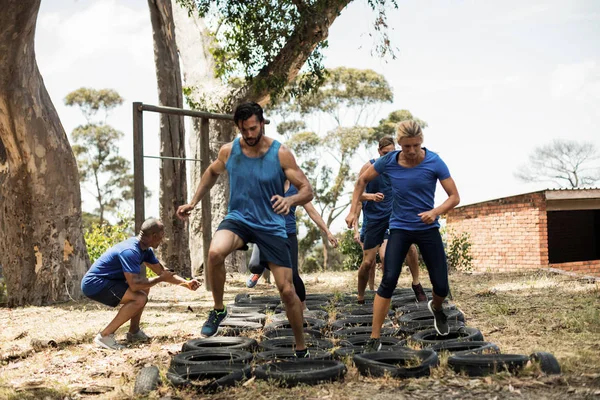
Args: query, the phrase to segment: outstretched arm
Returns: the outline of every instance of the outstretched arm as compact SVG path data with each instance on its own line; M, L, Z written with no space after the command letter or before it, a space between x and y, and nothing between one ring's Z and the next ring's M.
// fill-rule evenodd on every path
M194 279L188 281L179 276L175 274L165 277L164 281L172 284L185 287L191 290L197 290L200 286L200 282ZM161 263L157 264L144 263L149 268L156 274L159 276L163 274L165 270L171 272L173 271L164 267Z
M336 238L330 231L327 226L325 222L312 204L311 202L304 204L303 206L311 220L313 220L321 230L323 232L327 235L328 240L333 247L337 247L338 243Z
M207 192L209 192L216 182L218 178L226 169L226 163L230 155L232 143L229 143L221 147L217 159L211 163L202 176L196 191L190 203L180 206L177 211L177 216L181 219L186 219L192 211L201 200Z
M273 207L276 213L286 215L289 211L290 207L296 205L303 205L309 202L313 199L313 193L311 185L303 172L298 166L292 152L286 147L282 145L279 150L279 157L281 166L287 179L293 185L298 189L298 193L289 197L285 197L278 195L274 195L270 200L274 202Z

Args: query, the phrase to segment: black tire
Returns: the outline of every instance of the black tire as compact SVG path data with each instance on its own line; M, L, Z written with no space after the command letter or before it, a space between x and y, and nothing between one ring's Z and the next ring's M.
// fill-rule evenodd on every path
M237 336L246 332L259 330L263 328L263 325L259 323L235 319L236 318L227 318L220 323L217 333L224 336Z
M343 379L347 371L345 364L339 361L333 360L303 360L287 361L270 363L258 366L255 370L255 375L257 379L266 380L273 380L284 386L290 387L299 384L314 385L323 382L330 382Z
M334 321L331 325L333 331L337 330L349 328L353 327L368 326L372 326L372 322L373 318L372 316L358 316L356 317L352 317ZM383 324L384 327L392 326L392 320L386 319Z
M399 324L409 325L414 322L425 322L433 324L434 317L428 309L423 311L417 311L406 314L401 315L398 319ZM464 314L458 308L453 310L446 310L445 313L448 321L459 321L464 322Z
M451 327L448 335L444 336L438 335L436 329L430 329L418 332L411 336L411 340L416 343L421 345L423 347L428 347L441 342L458 341L485 341L482 334L477 328L466 327Z
M154 366L149 366L141 369L136 377L134 389L134 394L141 395L145 395L149 393L157 388L160 381L160 376L158 367Z
M275 350L285 348L294 348L295 344L295 337L280 337L278 338L264 340L258 345L265 350ZM305 340L306 346L309 348L325 349L329 349L334 347L333 343L327 340L317 339L307 337Z
M327 322L329 318L329 314L324 310L316 309L318 310L304 310L303 313L304 318L311 318L321 320ZM270 317L270 322L274 322L278 321L287 320L287 315L284 313L278 313L280 314L275 314Z
M198 364L198 365L171 367L167 373L167 377L175 387L179 387L192 385L192 381L199 380L212 379L212 381L202 386L198 386L194 385L194 388L202 392L214 392L226 387L233 386L247 379L251 376L251 366L243 364Z
M308 317L304 318L304 322L303 327L309 329L318 330L323 328L327 325L325 321L313 318ZM279 329L287 329L291 328L290 322L286 319L284 320L275 321L265 325L264 330L269 331Z
M336 312L336 319L341 319L352 318L362 316L368 316L372 318L373 314L372 307L367 307L363 308L345 308L340 311ZM388 312L388 317L392 317L395 316L395 312L391 308Z
M456 372L463 372L470 376L483 376L506 370L513 374L519 371L529 360L529 356L514 354L491 354L487 355L473 354L465 355L453 355L448 358L448 366Z
M342 347L364 347L370 339L370 334L363 334L359 335L354 335L340 340L338 344ZM387 348L397 346L405 346L406 340L390 336L382 336L380 339L383 348Z
M496 344L483 341L443 341L428 348L439 353L445 351L453 355L482 354L500 354L500 349Z
M230 314L228 320L237 320L250 322L257 323L261 324L261 327L265 322L267 317L266 314L260 313L240 313L236 314Z
M398 334L404 337L412 336L414 334L422 331L426 331L434 329L433 320L426 322L415 322L408 325L400 325L398 330ZM465 323L461 321L448 321L450 331L464 327Z
M548 375L555 374L561 374L561 369L560 365L554 355L550 353L544 352L535 352L537 353L532 353L529 357L531 361L539 363L541 371Z
M309 293L307 294L306 295L306 301L322 301L326 302L330 301L334 298L334 294L321 294Z
M210 364L223 364L240 363L242 364L249 363L253 357L252 353L243 350L223 348L221 349L208 349L188 351L177 354L172 357L171 366L185 366L212 363Z
M264 332L263 337L267 339L271 339L279 337L294 337L293 331L290 327L286 329L277 329L269 331ZM320 331L306 328L304 330L305 336L310 337L317 339L321 339L324 337Z
M371 326L360 326L362 327L357 327L341 329L336 331L332 331L331 334L333 338L340 339L348 337L353 335L364 334L371 334L372 328ZM395 328L383 326L381 330L380 336L395 336L397 331Z
M428 311L427 302L422 302L416 303L409 304L396 308L396 312L402 315L414 312L421 311ZM443 310L447 312L447 311L456 309L456 305L451 303L443 303Z
M281 301L280 297L276 296L252 296L245 293L241 293L235 296L234 302L236 305L245 304L257 304L261 305L265 304L269 304L280 305Z
M432 350L422 350L418 351L410 350L402 350L398 351L382 351L371 353L355 354L353 360L361 375L366 376L381 377L389 373L391 377L398 378L410 378L426 376L430 376L430 369L438 365L439 361L437 353ZM416 365L409 365L414 363L419 363Z
M239 313L264 313L268 308L263 305L241 304L237 305L233 304L228 304L227 309L228 313L234 314Z
M290 361L297 360L296 355L294 349L286 348L281 349L264 351L260 352L255 355L255 360L259 362L282 361ZM310 351L310 359L317 360L328 360L332 359L332 354L328 351L317 349L312 348Z
M225 348L230 349L237 349L251 351L258 346L257 340L241 336L236 337L214 337L193 339L185 343L182 347L182 352L205 349Z

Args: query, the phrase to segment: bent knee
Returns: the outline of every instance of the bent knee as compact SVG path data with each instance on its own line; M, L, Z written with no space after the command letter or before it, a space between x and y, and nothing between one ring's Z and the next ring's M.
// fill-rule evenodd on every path
M211 249L209 250L208 259L209 263L213 265L215 264L219 264L223 263L225 259L225 256L221 251L217 250Z

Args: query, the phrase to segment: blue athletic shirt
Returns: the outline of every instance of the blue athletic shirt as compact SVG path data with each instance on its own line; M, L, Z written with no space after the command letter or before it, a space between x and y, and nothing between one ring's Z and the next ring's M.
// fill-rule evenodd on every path
M115 245L105 252L92 266L87 272L81 282L81 289L86 296L91 296L98 293L112 280L126 281L124 272L135 274L140 274L142 263L159 264L151 247L145 250L141 250L139 239L135 236Z
M274 140L267 152L261 157L249 157L243 154L240 144L240 138L236 138L233 143L230 156L225 166L229 175L230 191L228 212L224 220L235 220L243 223L254 229L273 235L287 238L284 215L276 214L272 207L271 197L275 195L284 196L284 183L286 179L279 160L278 152L281 145L278 141Z
M401 167L398 163L399 151L391 152L377 160L374 165L375 170L381 175L389 176L393 192L393 208L389 226L390 229L421 230L439 227L438 217L433 224L425 224L417 214L434 209L434 198L437 181L446 179L451 176L447 166L441 158L435 153L424 148L425 154L424 160L417 166L410 168Z
M392 210L393 198L393 193L389 178L385 175L379 175L378 177L368 183L365 190L366 193L380 193L384 194L384 200L380 202L370 201L362 201L363 223L361 229L361 233L363 235L368 221L380 221L384 219L389 219ZM374 164L375 160L371 158L370 163Z
M285 217L286 233L289 235L293 235L297 234L296 215L296 206L291 206L289 213ZM298 193L297 188L290 183L289 189L285 192L285 197L289 197L294 195Z

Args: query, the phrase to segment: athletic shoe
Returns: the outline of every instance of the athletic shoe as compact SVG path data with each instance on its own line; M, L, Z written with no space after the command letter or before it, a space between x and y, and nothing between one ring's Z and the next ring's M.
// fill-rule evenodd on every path
M370 338L364 347L363 353L370 353L377 352L381 350L382 346L381 342L379 338Z
M438 334L442 336L445 336L449 334L449 327L446 316L443 310L444 309L436 310L433 305L433 300L428 301L428 308L434 317L434 326Z
M103 337L99 332L95 337L94 339L94 343L100 347L107 349L114 350L121 350L126 347L124 346L119 344L115 339L113 334L108 335Z
M295 353L296 358L301 359L306 359L310 358L310 353L307 347L306 349L302 350L296 350Z
M150 337L144 333L140 328L138 332L134 333L128 332L126 336L128 342L147 342L151 340L151 337Z
M425 302L429 299L428 298L421 284L420 283L416 285L412 285L412 288L415 294L415 295L417 302Z
M217 333L219 325L228 315L226 307L222 311L218 311L214 309L210 311L208 317L201 330L201 335L204 337L209 337L213 336Z
M261 276L260 274L253 274L253 275L249 277L246 283L246 286L249 288L254 288L256 285Z

